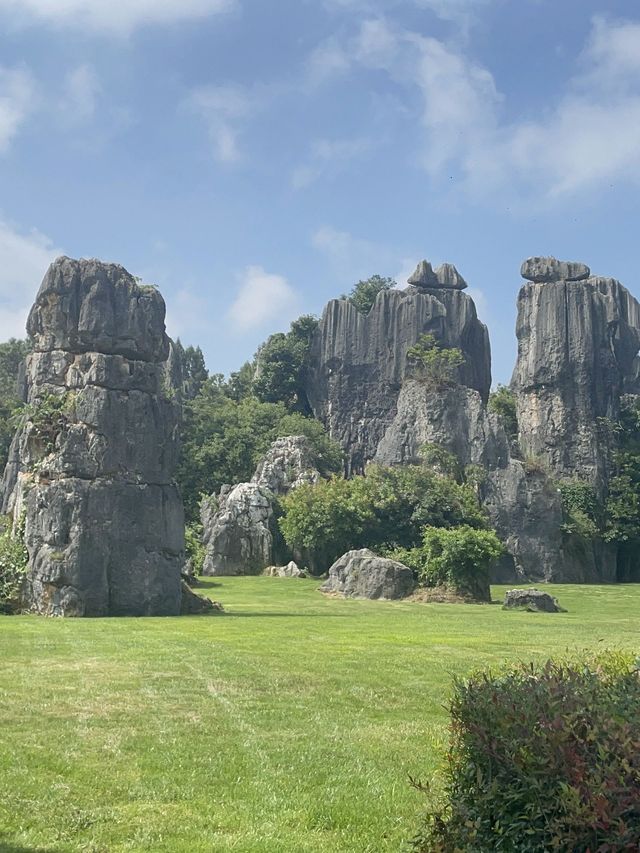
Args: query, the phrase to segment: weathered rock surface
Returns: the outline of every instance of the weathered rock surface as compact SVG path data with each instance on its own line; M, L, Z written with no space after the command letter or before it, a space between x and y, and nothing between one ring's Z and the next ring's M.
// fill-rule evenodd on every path
M269 491L254 483L243 483L232 487L223 487L219 496L219 508L208 528L203 532L206 551L202 574L226 576L230 575L257 574L272 562L273 534L273 496Z
M35 347L26 362L27 422L15 437L3 484L3 505L18 518L25 512L25 540L29 554L28 603L35 611L49 615L77 616L178 614L181 608L180 572L184 562L184 528L182 502L172 477L177 455L178 411L162 394L162 381L169 343L164 326L165 305L156 289L141 287L121 266L62 257L52 264L37 295L27 326Z
M592 277L579 282L563 281L541 284L525 284L519 293L517 326L518 358L511 385L516 393L521 446L524 454L542 461L554 476L578 477L589 480L601 494L606 486L612 444L611 423L618 418L620 397L627 377L633 376L636 355L640 346L640 305L619 282L611 279Z
M181 587L181 615L195 615L223 613L224 609L219 602L215 602L208 598L194 593L187 582L183 581Z
M276 495L285 495L292 489L304 483L317 483L321 477L315 466L316 462L314 453L307 436L287 436L274 441L264 457L259 463L251 481L267 489Z
M581 281L590 277L590 270L587 265L579 262L560 261L552 257L532 257L525 260L521 267L521 276L527 280L533 282Z
M306 390L313 412L345 450L347 458L347 473L361 472L368 461L374 458L380 441L395 418L398 399L404 380L410 376L411 368L407 366L406 352L423 333L432 333L442 346L461 348L466 361L459 371L460 383L474 389L486 400L491 383L490 350L487 329L478 319L473 300L459 290L441 288L424 293L410 286L405 291L393 290L380 293L368 315L363 315L347 300L333 300L327 306L312 341Z
M204 575L226 575L257 574L274 563L274 544L277 533L275 514L277 498L304 483L315 483L321 478L314 466L314 454L306 436L289 436L276 440L258 465L251 482L223 487L217 501L207 500L203 505L201 514L206 552L203 570Z
M396 561L380 557L368 549L360 549L347 552L330 567L328 580L320 587L322 592L339 594L349 597L375 599L400 599L412 594L415 584L411 569Z
M510 460L509 443L497 416L489 413L479 393L475 390L461 385L435 390L417 380L407 380L403 385L398 399L396 415L378 445L374 461L382 465L414 464L420 461L420 448L426 444L434 444L455 455L462 465L480 465L490 468L506 466Z
M549 594L535 589L522 590L522 588L506 591L504 603L504 609L520 609L537 612L547 612L551 613L560 612L567 612L559 606L557 599L553 597Z
M307 574L304 570L300 569L295 561L290 561L286 566L270 566L265 569L264 574L269 577L292 578L305 578L309 576Z

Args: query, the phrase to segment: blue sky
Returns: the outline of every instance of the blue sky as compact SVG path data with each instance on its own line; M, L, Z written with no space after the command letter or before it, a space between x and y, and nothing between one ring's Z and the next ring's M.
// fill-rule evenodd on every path
M508 382L515 357L515 309L521 260L535 253L588 262L595 273L613 275L640 296L637 280L640 165L640 8L634 0L179 0L0 0L0 339L22 334L26 312L50 260L60 253L117 261L163 290L170 334L203 347L211 371L230 372L252 355L260 341L304 312L320 313L326 301L373 273L394 276L402 283L420 258L454 263L467 280L481 316L491 330L494 380Z

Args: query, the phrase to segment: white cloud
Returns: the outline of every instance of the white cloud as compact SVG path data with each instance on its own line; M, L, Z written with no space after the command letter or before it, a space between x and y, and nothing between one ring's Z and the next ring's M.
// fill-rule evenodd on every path
M188 339L193 335L210 328L210 311L206 299L196 294L189 287L183 287L177 293L167 296L166 301L167 308L166 319L167 332L174 340L178 338Z
M327 175L331 177L343 169L349 162L365 153L371 147L371 143L368 139L336 140L320 139L313 143L307 161L293 170L291 178L291 183L294 189L302 189L306 188L316 181Z
M242 156L238 138L242 124L252 114L254 107L254 98L247 90L237 86L223 85L202 87L192 93L188 102L190 106L205 122L212 145L213 155L218 162L229 164L237 163Z
M258 329L274 321L284 326L299 313L299 297L295 290L283 276L266 272L261 266L249 266L241 277L240 286L236 297L227 313L227 317L235 331L243 333Z
M91 65L83 64L68 73L65 79L63 98L61 104L61 108L65 114L72 117L76 121L85 121L91 119L96 111L98 98L101 91L101 87L95 70Z
M0 340L5 340L10 337L24 337L26 317L47 267L55 257L63 254L61 250L54 247L52 241L36 230L26 233L20 233L9 223L0 218Z
M0 11L15 25L25 25L35 22L121 34L127 34L138 27L148 25L168 25L183 21L203 19L212 15L227 12L236 7L237 0L0 0Z
M334 73L357 69L373 69L386 73L396 86L398 102L410 107L423 131L419 157L433 183L449 183L482 200L508 196L513 202L530 203L569 197L621 180L640 183L640 23L594 18L590 37L576 63L576 71L552 104L533 120L516 116L506 121L504 100L490 71L478 63L459 47L391 25L384 17L361 21L357 34L331 46ZM422 0L440 14L473 13L482 2L454 3ZM342 55L342 65L335 59Z
M0 66L0 153L7 150L25 120L33 109L35 104L35 86L30 72L24 68L8 68Z

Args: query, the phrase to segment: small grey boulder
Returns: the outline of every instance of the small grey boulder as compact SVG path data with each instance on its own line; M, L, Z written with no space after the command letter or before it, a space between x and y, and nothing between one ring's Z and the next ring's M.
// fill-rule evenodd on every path
M264 574L269 577L292 578L304 578L308 577L307 573L299 568L297 564L293 561L290 561L286 566L270 566L265 569Z
M444 263L435 270L435 274L438 283L441 288L449 289L462 290L468 287L467 283L457 270L453 264L448 263Z
M408 279L408 284L424 288L438 288L440 285L437 277L430 263L426 259L419 262L415 271Z
M519 609L534 612L546 612L550 613L559 612L567 612L559 606L557 599L553 597L549 594L533 588L528 590L516 589L510 590L506 592L503 609Z
M413 575L410 569L397 561L380 557L368 549L348 551L331 566L328 579L320 588L321 592L341 594L347 597L377 599L401 599L411 595L415 585Z
M583 263L557 260L553 257L532 257L525 260L521 267L521 276L526 280L538 283L545 283L563 281L580 281L590 277L590 268Z

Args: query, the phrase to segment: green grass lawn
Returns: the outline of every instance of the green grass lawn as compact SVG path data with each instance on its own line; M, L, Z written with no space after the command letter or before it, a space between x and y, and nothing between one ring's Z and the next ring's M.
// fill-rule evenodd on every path
M555 615L506 612L495 606L367 602L326 598L317 592L317 581L235 577L209 586L206 592L226 604L226 616L156 619L47 620L35 617L0 617L0 851L248 851L336 853L340 851L399 851L418 823L424 799L408 785L408 775L428 778L447 739L445 703L452 676L476 667L600 646L639 648L640 586L549 587L569 612Z

